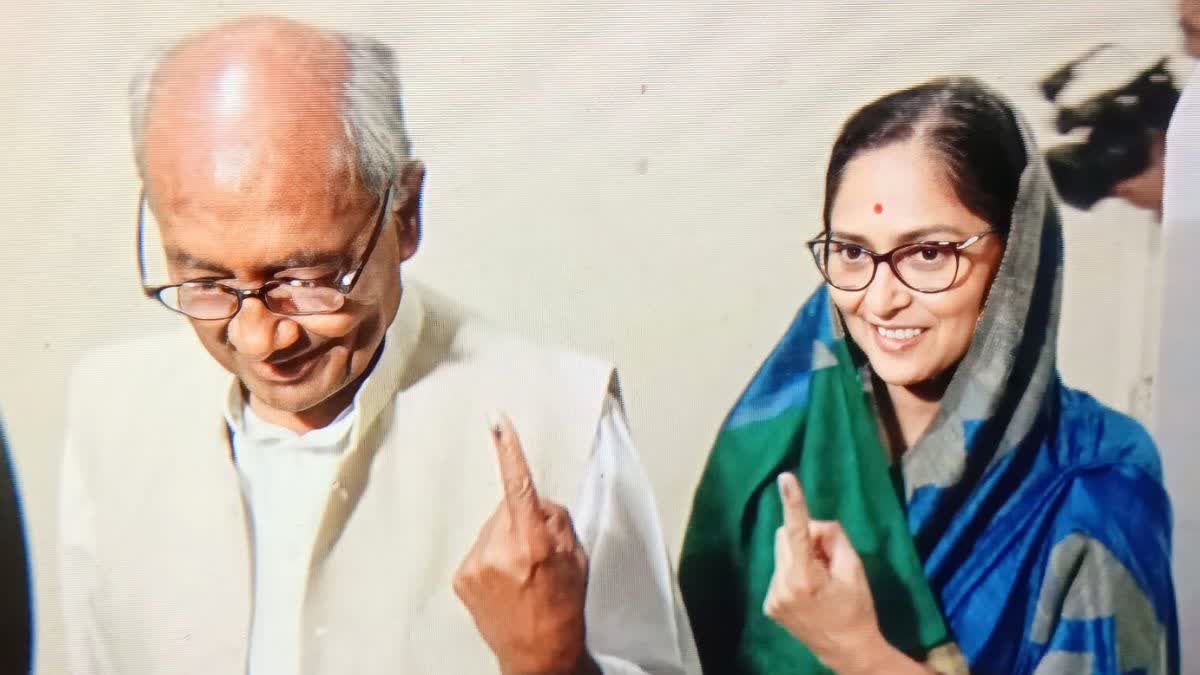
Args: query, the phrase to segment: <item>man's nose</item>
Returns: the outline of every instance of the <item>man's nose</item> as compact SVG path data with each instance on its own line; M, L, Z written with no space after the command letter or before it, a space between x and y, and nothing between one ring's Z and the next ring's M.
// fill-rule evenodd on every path
M297 323L287 318L270 312L258 298L246 298L239 313L231 320L228 329L228 340L239 353L255 360L264 360L276 351L289 347L299 339L301 331Z
M874 278L866 290L865 304L868 310L877 317L887 317L908 306L912 300L912 291L902 283L887 263L881 263L878 267Z

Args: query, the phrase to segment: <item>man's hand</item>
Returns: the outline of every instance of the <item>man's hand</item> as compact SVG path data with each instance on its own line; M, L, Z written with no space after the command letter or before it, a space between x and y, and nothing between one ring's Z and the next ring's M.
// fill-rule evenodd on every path
M1153 131L1150 140L1150 159L1145 170L1134 176L1122 180L1114 185L1112 195L1128 202L1137 207L1152 211L1157 219L1161 220L1163 205L1165 158L1165 135L1159 131Z
M827 666L839 673L929 673L925 669L889 645L880 632L870 589L860 558L838 521L811 521L800 483L791 473L784 473L778 480L785 522L776 532L775 567L764 605L764 613L805 644Z
M500 416L491 425L505 495L456 573L453 583L455 592L473 616L480 633L497 658L504 675L571 675L600 672L585 648L584 610L588 568L588 557L576 537L569 514L563 506L539 498L518 437L507 417Z

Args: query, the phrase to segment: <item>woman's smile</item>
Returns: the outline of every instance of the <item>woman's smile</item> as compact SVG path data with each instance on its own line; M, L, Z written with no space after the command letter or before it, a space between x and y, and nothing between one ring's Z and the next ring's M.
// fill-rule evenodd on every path
M881 350L894 353L909 350L919 343L929 330L924 327L904 327L898 326L892 327L868 322L874 336L875 341Z

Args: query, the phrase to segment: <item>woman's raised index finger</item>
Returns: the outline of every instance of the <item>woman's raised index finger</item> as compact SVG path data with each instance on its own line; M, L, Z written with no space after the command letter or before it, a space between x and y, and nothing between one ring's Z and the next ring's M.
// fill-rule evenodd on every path
M801 534L807 541L810 515L803 491L796 476L789 472L783 472L778 476L777 481L783 507L784 525L794 536Z

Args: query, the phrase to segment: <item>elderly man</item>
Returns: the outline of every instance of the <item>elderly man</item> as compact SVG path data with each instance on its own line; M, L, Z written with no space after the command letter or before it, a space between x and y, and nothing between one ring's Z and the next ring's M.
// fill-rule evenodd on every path
M689 627L680 608L650 489L623 421L612 366L566 352L541 350L496 331L430 290L401 279L400 268L418 249L423 166L410 158L390 50L371 39L330 33L280 18L232 21L186 40L162 55L132 86L134 143L144 191L138 238L160 232L167 278L156 282L142 269L146 294L189 319L190 329L99 351L85 359L73 376L63 475L61 528L62 578L71 670L83 673L249 673L254 675L412 673L675 673L697 670Z

